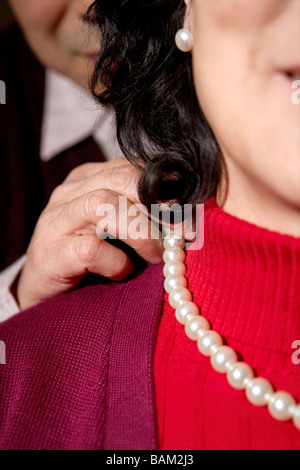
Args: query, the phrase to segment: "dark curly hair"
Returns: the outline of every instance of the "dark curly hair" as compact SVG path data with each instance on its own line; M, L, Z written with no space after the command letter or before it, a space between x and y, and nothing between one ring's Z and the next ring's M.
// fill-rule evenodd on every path
M95 0L87 14L88 20L100 28L102 37L101 49L91 84L92 92L100 103L113 107L116 112L118 141L124 154L130 162L144 169L139 186L139 192L142 203L149 207L152 203L172 201L182 204L203 202L215 195L221 172L221 164L217 143L207 122L198 104L192 78L191 55L180 52L175 45L175 34L183 25L186 8L183 0ZM99 92L99 82L105 85L105 91Z

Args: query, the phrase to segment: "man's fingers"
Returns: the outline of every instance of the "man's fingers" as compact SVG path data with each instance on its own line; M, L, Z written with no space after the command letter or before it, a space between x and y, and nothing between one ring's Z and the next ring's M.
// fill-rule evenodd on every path
M115 160L111 162L96 162L86 163L78 166L71 171L64 181L65 182L73 182L88 178L98 172L104 171L110 168L116 168L122 165L131 165L125 157L115 159Z
M135 203L139 202L138 191L138 184L141 173L138 169L129 164L124 165L119 165L116 167L110 167L105 170L95 173L88 178L79 182L77 188L73 187L72 195L74 199L83 195L84 194L101 189L113 191L125 196L133 202Z
M56 241L47 247L47 255L44 259L44 249L39 250L36 245L33 256L29 256L26 264L21 274L18 286L18 297L21 309L25 309L30 308L45 299L49 299L71 290L79 284L84 275L90 272L117 281L125 279L134 272L134 267L126 254L119 249L100 239L95 235L66 237Z
M154 264L158 264L162 262L163 247L160 230L156 225L152 224L148 217L144 212L144 208L137 204L132 204L126 197L121 198L116 193L114 209L110 215L104 206L102 212L98 210L98 216L100 216L97 226L97 235L102 238L108 234L123 241L132 248L145 260Z
M74 235L69 237L64 237L52 243L47 250L47 257L42 264L38 262L37 256L38 248L35 249L35 263L36 269L32 269L33 277L36 272L40 278L45 281L48 290L61 288L63 292L72 288L80 282L81 278L89 272L113 279L124 279L133 272L134 268L127 255L120 249L97 237L95 233L81 236Z
M95 235L87 235L80 237L75 237L69 247L69 251L71 252L71 257L77 265L80 270L100 275L116 281L119 281L124 279L134 272L134 267L127 255L123 251L118 248L113 246L105 241L100 239Z
M48 206L53 207L61 205L73 200L93 191L105 189L117 192L126 197L135 203L139 202L138 191L138 184L141 172L126 161L126 164L116 160L115 165L104 166L99 169L99 165L89 164L83 165L73 170L67 179L53 191ZM83 179L78 176L83 174L87 175ZM95 172L95 167L98 170ZM77 180L75 175L78 175Z
M154 264L159 264L162 260L162 248L161 235L158 227L152 224L139 205L132 204L127 198L113 191L101 189L82 196L58 208L55 208L50 218L52 218L52 224L48 219L47 226L51 227L51 232L61 239L67 236L92 234L104 238L107 233L116 238L120 239L130 246L141 256L146 260Z

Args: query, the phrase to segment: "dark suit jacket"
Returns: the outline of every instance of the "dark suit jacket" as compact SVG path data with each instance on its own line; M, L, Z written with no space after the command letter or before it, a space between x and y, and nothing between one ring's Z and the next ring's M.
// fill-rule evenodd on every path
M5 81L7 94L6 105L0 105L0 219L1 223L0 238L0 270L7 266L22 255L27 249L34 227L41 212L45 206L53 189L64 180L67 175L75 166L90 161L104 161L105 157L91 138L57 156L49 162L45 163L40 160L39 155L45 86L45 70L29 49L18 27L14 25L0 33L0 80Z

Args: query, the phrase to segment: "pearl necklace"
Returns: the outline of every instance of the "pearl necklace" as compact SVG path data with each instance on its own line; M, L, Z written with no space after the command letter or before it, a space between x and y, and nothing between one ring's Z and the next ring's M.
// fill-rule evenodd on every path
M300 406L290 394L284 391L275 391L269 381L264 378L254 376L254 371L247 363L238 361L237 353L230 347L225 345L221 336L211 329L209 322L202 316L196 304L192 302L192 295L187 286L185 259L185 240L178 238L173 232L169 232L164 239L164 253L163 257L165 264L163 272L166 279L164 285L166 291L169 295L169 304L176 310L175 315L179 323L185 326L185 332L189 339L196 341L199 351L205 356L210 357L212 367L221 374L227 374L227 380L234 389L244 390L250 403L260 407L267 406L272 417L279 421L287 421L292 420L297 429L300 430Z

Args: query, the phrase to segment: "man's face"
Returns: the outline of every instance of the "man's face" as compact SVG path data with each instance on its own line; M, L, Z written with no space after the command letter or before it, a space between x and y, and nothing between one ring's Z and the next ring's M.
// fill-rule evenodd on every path
M89 25L83 22L83 16L92 2L91 0L9 0L16 17L31 48L39 60L45 67L49 67L55 69L86 88L88 87L88 79L95 63L96 57L100 47L100 40L99 33Z

